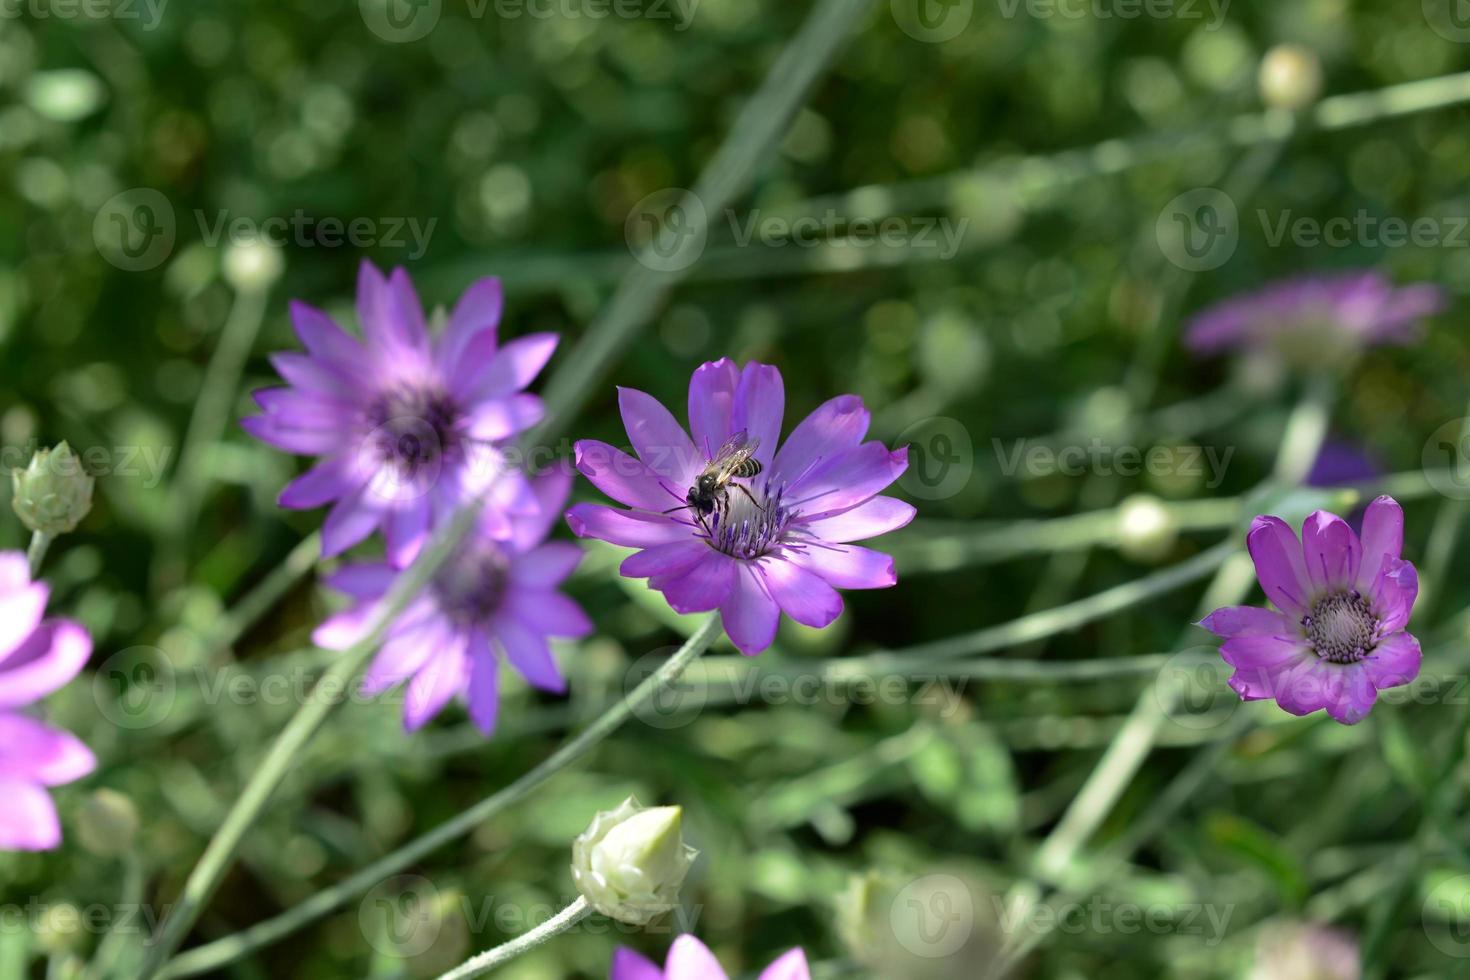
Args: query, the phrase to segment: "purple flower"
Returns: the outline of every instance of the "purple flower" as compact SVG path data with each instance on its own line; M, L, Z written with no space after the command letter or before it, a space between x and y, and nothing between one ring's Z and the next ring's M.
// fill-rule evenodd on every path
M1257 516L1246 540L1263 590L1280 612L1248 606L1223 607L1208 616L1199 624L1225 639L1220 654L1236 670L1228 683L1245 700L1274 698L1285 711L1301 716L1322 709L1339 722L1352 725L1367 715L1380 690L1409 683L1418 675L1421 657L1419 642L1406 631L1419 585L1414 565L1400 558L1403 534L1403 513L1394 499L1381 495L1366 508L1361 538L1340 517L1320 510L1307 517L1300 542L1289 526L1276 517Z
M780 441L785 396L781 374L774 366L750 362L742 372L729 358L702 365L692 376L689 392L690 437L667 409L652 397L635 389L618 389L622 419L638 459L602 442L587 440L575 444L577 468L599 489L631 510L579 503L566 516L575 533L640 550L622 563L623 576L647 579L680 614L720 609L725 631L742 652L754 655L772 644L781 612L809 627L827 627L844 606L836 589L882 588L896 583L892 557L849 543L904 527L916 513L911 505L879 494L907 468L907 449L891 451L878 441L863 442L870 418L859 397L846 395L825 402ZM686 500L701 473L731 440L753 449L760 473L731 480L717 506L704 514Z
M323 555L335 556L382 527L390 560L399 568L415 558L431 526L473 494L487 492L486 531L501 539L510 533L509 517L534 508L524 477L510 469L495 445L541 420L542 400L524 392L556 348L557 335L542 332L497 345L497 326L504 302L498 279L476 281L459 299L441 336L431 339L419 300L405 270L396 268L387 280L366 260L360 270L356 307L365 338L351 337L321 311L296 301L291 306L292 324L308 352L275 354L271 361L289 385L257 391L255 397L264 414L242 420L248 432L284 451L324 458L281 492L280 505L298 510L334 503L323 526Z
M1422 283L1397 289L1381 271L1370 270L1346 274L1298 277L1274 282L1254 293L1233 297L1198 314L1186 327L1186 343L1195 353L1208 354L1230 349L1267 349L1312 363L1380 344L1407 344L1415 338L1418 321L1443 310L1447 302L1439 287Z
M71 681L87 662L92 650L91 638L80 625L65 619L41 620L50 591L45 583L31 581L26 556L18 552L0 552L0 849L43 850L58 846L62 834L56 811L46 788L71 782L90 773L95 767L94 755L73 735L49 726L16 709L25 708Z
M681 935L670 949L665 967L661 970L654 964L631 950L620 948L615 955L608 980L728 980L727 975L709 950L697 939L690 935ZM802 949L793 949L774 962L760 974L758 980L810 980L809 966Z
M1323 444L1311 469L1304 481L1306 486L1331 488L1360 481L1370 480L1382 473L1382 467L1365 449L1349 441L1329 438Z
M373 696L407 680L404 728L418 730L456 695L466 699L471 719L487 736L493 732L497 715L499 653L533 686L562 694L567 688L549 650L548 637L583 637L593 626L578 605L557 590L579 563L583 550L570 542L545 542L549 530L567 499L572 477L565 467L548 471L530 482L536 512L511 517L509 537L501 537L498 516L484 517L426 587L385 632L383 645L363 678L362 692ZM326 579L327 584L355 598L358 604L326 620L314 633L314 642L326 649L344 649L362 637L381 600L401 572L385 562L347 565Z

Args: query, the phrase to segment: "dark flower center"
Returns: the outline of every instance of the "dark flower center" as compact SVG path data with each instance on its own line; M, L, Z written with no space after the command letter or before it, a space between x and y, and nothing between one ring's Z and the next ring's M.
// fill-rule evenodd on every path
M509 560L494 543L475 541L460 549L431 580L431 590L443 615L459 626L481 625L499 609L505 597L509 581Z
M369 439L374 452L382 462L395 468L400 476L411 480L425 470L430 470L458 448L457 424L461 416L459 408L447 394L436 388L403 384L380 394L370 405L366 414L370 432Z
M1354 663L1364 658L1376 645L1380 623L1367 600L1357 590L1334 592L1319 599L1301 621L1313 650L1322 658L1336 663Z
M784 485L772 491L772 487L738 486L733 484L727 488L724 500L703 521L702 531L711 546L730 556L743 559L760 558L782 543L787 527L796 513L784 504Z

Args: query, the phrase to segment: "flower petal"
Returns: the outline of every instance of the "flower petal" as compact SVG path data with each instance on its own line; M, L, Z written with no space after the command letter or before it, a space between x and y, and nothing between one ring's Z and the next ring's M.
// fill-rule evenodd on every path
M293 300L289 305L290 316L296 333L311 355L332 369L349 377L356 377L367 363L367 354L361 343L343 330L326 313L307 304Z
M703 560L710 552L709 546L694 538L685 538L671 543L659 545L637 552L623 561L618 571L625 578L644 578L675 575Z
M1370 712L1377 699L1377 690L1361 663L1346 665L1341 665L1331 672L1336 682L1325 706L1329 716L1340 723L1350 725L1358 723Z
M544 332L517 338L499 347L493 356L463 390L468 401L477 401L493 398L503 398L526 388L537 376L555 351L560 338L556 333Z
M430 514L430 501L425 497L401 502L387 513L385 532L386 550L390 563L398 568L406 568L417 557L428 537Z
M499 322L503 313L504 293L501 281L493 276L472 283L460 296L450 316L444 333L437 345L436 362L442 374L449 378L452 390L460 390L461 373L470 374L475 366L465 360L466 349L473 339L488 335L492 351Z
M508 662L530 684L540 689L556 693L566 693L566 683L553 658L545 636L527 626L516 616L499 615L495 618L490 632L505 652Z
M806 530L825 541L846 542L860 540L884 534L906 526L916 516L916 509L911 505L894 497L876 496L846 511L805 523Z
M779 370L773 366L750 361L742 371L734 399L730 425L731 433L745 431L748 438L758 442L754 457L766 467L770 466L777 450L784 410L784 384Z
M719 607L725 600L736 580L736 560L712 549L706 549L706 554L697 562L674 573L649 578L650 587L662 592L672 608L681 613L705 612Z
M665 980L663 971L650 961L630 949L620 947L615 951L608 980Z
M94 770L97 761L91 751L71 733L54 728L27 716L0 712L0 775L19 777L47 786L63 785L86 776Z
M71 620L44 621L9 655L0 667L0 709L28 705L54 692L72 680L86 664L92 652L92 639L83 627Z
M1385 632L1393 632L1403 629L1409 622L1417 596L1418 586L1417 570L1413 564L1401 559L1392 559L1381 568L1378 580L1370 593L1371 600L1380 617L1380 629Z
M842 589L868 589L892 587L897 581L893 558L889 555L855 545L813 545L799 549L787 549L785 553L786 560L821 577L831 586Z
M581 503L573 506L566 514L566 519L573 532L579 537L592 537L625 547L644 548L689 538L692 532L688 525L666 517L618 509L598 504Z
M810 980L810 972L808 962L803 951L798 948L790 951L778 959L759 975L758 980Z
M552 588L558 585L571 575L586 554L582 548L572 543L556 541L544 544L525 553L517 555L511 560L510 579L518 586Z
M55 808L47 791L36 783L16 777L0 775L0 850L38 851L54 848L61 843L61 829Z
M672 946L666 963L666 980L728 980L727 976L711 952L698 940L690 935L686 934L680 936Z
M1357 589L1364 594L1370 594L1376 585L1382 566L1401 557L1403 543L1404 521L1402 507L1392 498L1385 495L1375 498L1366 508L1363 519L1361 541L1361 559L1357 579Z
M675 486L687 487L692 483L694 475L703 465L704 459L686 433L666 407L651 396L637 389L618 387L618 397L621 416L630 442L641 461L653 472L672 481Z
M542 542L562 516L562 511L570 492L573 476L571 468L562 462L526 479L526 489L535 512L511 514L509 519L512 526L509 540L513 551L526 552Z
M279 505L288 509L309 509L325 505L350 494L362 487L366 479L355 468L355 460L350 454L328 458L305 472L283 488L278 498Z
M759 562L757 566L776 602L785 613L798 623L818 629L828 627L843 611L843 599L822 577L787 561L767 559Z
M1303 525L1302 544L1304 563L1316 593L1349 588L1356 582L1361 556L1358 538L1346 522L1336 515L1320 510L1310 514Z
M416 731L438 714L452 697L466 687L469 677L469 665L466 658L467 638L463 633L446 631L444 644L436 649L430 659L413 676L407 687L403 714L405 730Z
M386 562L369 562L344 565L322 579L323 583L333 589L358 599L375 599L385 594L401 572Z
M549 636L573 638L587 636L594 631L593 625L579 605L573 600L555 589L542 589L513 586L507 593L506 605L521 623L536 631Z
M703 364L691 376L688 399L688 416L695 449L706 460L711 459L715 453L732 434L731 424L735 395L741 375L733 361L727 357Z
M1414 636L1405 632L1398 632L1381 640L1361 664L1375 689L1393 688L1412 682L1419 674L1422 658L1420 644Z
M335 427L305 426L293 423L292 419L271 415L243 417L240 421L241 427L250 435L271 446L286 452L301 455L322 455L341 449L343 438L341 431Z
M470 676L467 694L469 715L473 723L487 737L493 734L498 713L498 682L499 662L483 630L474 630L469 633L467 652L470 668Z
M671 482L639 460L606 443L595 440L580 440L574 446L576 469L605 494L625 506L660 513L685 506L685 493L687 489Z
M531 428L544 419L544 404L540 396L519 392L506 397L492 399L481 403L469 412L466 433L476 440L499 441Z
M767 649L774 640L780 617L780 608L770 595L760 574L749 563L740 563L738 579L721 607L722 624L727 635L735 646L745 655L755 655Z
M44 582L30 582L27 566L25 585L0 592L0 678L6 668L7 661L35 631L41 622L49 596L49 586Z
M908 466L908 449L904 447L891 451L880 442L871 442L831 457L789 487L790 506L812 516L810 520L846 511L876 495L900 477Z
M382 503L364 487L340 499L329 512L322 528L322 557L332 557L339 554L368 537L379 525L382 519Z
M1293 625L1281 613L1260 607L1248 606L1220 607L1196 624L1222 637L1229 637L1246 634L1288 637L1295 632Z
M1304 563L1301 546L1291 528L1278 518L1264 515L1256 517L1247 536L1247 546L1255 565L1259 581L1268 598L1289 615L1298 618L1306 613L1312 596L1310 579Z
M866 434L870 423L870 415L857 395L842 395L825 402L809 415L793 429L776 455L771 466L773 480L793 483L831 456L857 447Z

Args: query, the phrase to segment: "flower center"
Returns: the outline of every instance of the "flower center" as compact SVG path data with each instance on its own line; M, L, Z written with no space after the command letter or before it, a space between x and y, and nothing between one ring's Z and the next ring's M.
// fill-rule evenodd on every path
M509 581L509 561L505 554L491 542L475 541L461 548L431 580L431 589L442 613L456 625L469 626L482 624L498 610L505 596Z
M369 407L366 414L370 432L369 439L374 452L383 463L394 467L403 478L412 479L425 469L430 469L458 447L456 426L461 414L458 407L448 395L437 388L417 386L405 383L380 394Z
M1356 590L1331 593L1318 600L1301 622L1311 646L1319 657L1336 663L1353 663L1363 659L1372 650L1378 639L1379 621L1365 598Z
M730 556L743 559L759 558L781 544L787 527L795 514L783 501L784 485L773 490L769 485L758 487L733 484L726 488L725 500L703 521L706 538L711 546Z

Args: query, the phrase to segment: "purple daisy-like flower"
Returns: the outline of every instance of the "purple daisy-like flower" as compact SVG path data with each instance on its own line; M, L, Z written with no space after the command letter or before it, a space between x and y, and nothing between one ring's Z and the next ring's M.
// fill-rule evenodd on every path
M915 516L912 505L879 494L905 472L907 449L891 451L878 441L863 442L870 416L858 396L842 395L821 405L780 441L785 386L774 366L750 362L742 371L728 358L702 365L691 378L688 405L691 438L666 408L651 396L633 389L619 388L621 415L637 459L605 443L585 439L575 445L577 467L595 486L629 510L594 504L576 504L566 515L574 533L641 550L621 563L623 576L647 579L680 614L720 609L725 632L743 653L756 654L771 645L782 612L808 627L826 627L841 613L844 604L836 589L883 588L896 583L892 557L851 543L903 527ZM690 492L713 461L731 444L747 447L760 473L731 479L707 514L690 502Z
M620 948L615 954L608 980L728 980L727 975L713 955L698 939L688 934L678 937L671 948L664 969L660 968L642 956L626 948ZM758 980L810 980L809 964L803 951L798 948L790 951L779 958L760 974Z
M1252 350L1265 349L1313 364L1379 344L1409 344L1416 336L1419 320L1442 311L1447 303L1443 291L1430 283L1397 287L1377 269L1345 274L1304 276L1274 282L1253 293L1234 297L1202 311L1186 326L1185 344L1198 354L1209 354L1231 349Z
M574 570L584 553L576 544L544 540L567 498L573 476L563 467L548 471L529 482L537 506L534 513L510 517L510 536L501 537L497 518L483 518L422 591L385 632L383 644L362 680L362 692L372 696L407 681L404 725L409 732L421 727L457 695L467 701L470 718L488 737L494 731L498 704L498 671L501 654L528 683L541 689L563 694L567 686L549 650L548 637L580 637L592 632L592 624L578 605L559 591L559 586ZM344 649L362 637L380 602L401 572L386 562L346 565L326 579L328 585L358 600L354 606L325 620L314 633L314 642L326 649Z
M1376 701L1377 691L1409 683L1418 675L1421 658L1420 643L1405 630L1418 592L1416 567L1401 558L1404 514L1395 500L1381 495L1365 509L1361 538L1341 517L1318 510L1305 520L1300 542L1288 524L1273 516L1257 516L1246 539L1262 588L1277 610L1246 606L1224 607L1209 615L1199 624L1225 639L1220 654L1235 670L1228 683L1245 700L1274 698L1285 711L1301 716L1322 709L1340 723L1353 724L1365 717Z
M0 552L0 850L45 850L60 844L61 826L47 788L75 781L95 769L95 757L74 735L52 727L20 711L67 684L84 667L92 651L91 636L77 623L63 619L42 620L50 589L42 582L32 582L26 557L21 552Z
M426 540L429 528L474 494L487 495L487 532L502 539L510 533L509 517L534 509L524 477L509 466L497 444L539 422L544 412L540 398L524 392L555 350L557 335L540 332L499 345L496 331L503 307L502 285L494 277L477 281L460 297L441 336L431 338L420 302L407 273L399 267L386 280L370 262L361 263L356 304L364 338L350 336L321 311L297 301L291 305L292 324L308 352L275 354L271 361L289 385L257 391L254 396L264 413L241 421L249 433L287 452L324 457L280 493L281 506L299 510L333 504L322 529L324 557L338 554L382 528L391 562L400 567L412 561Z

